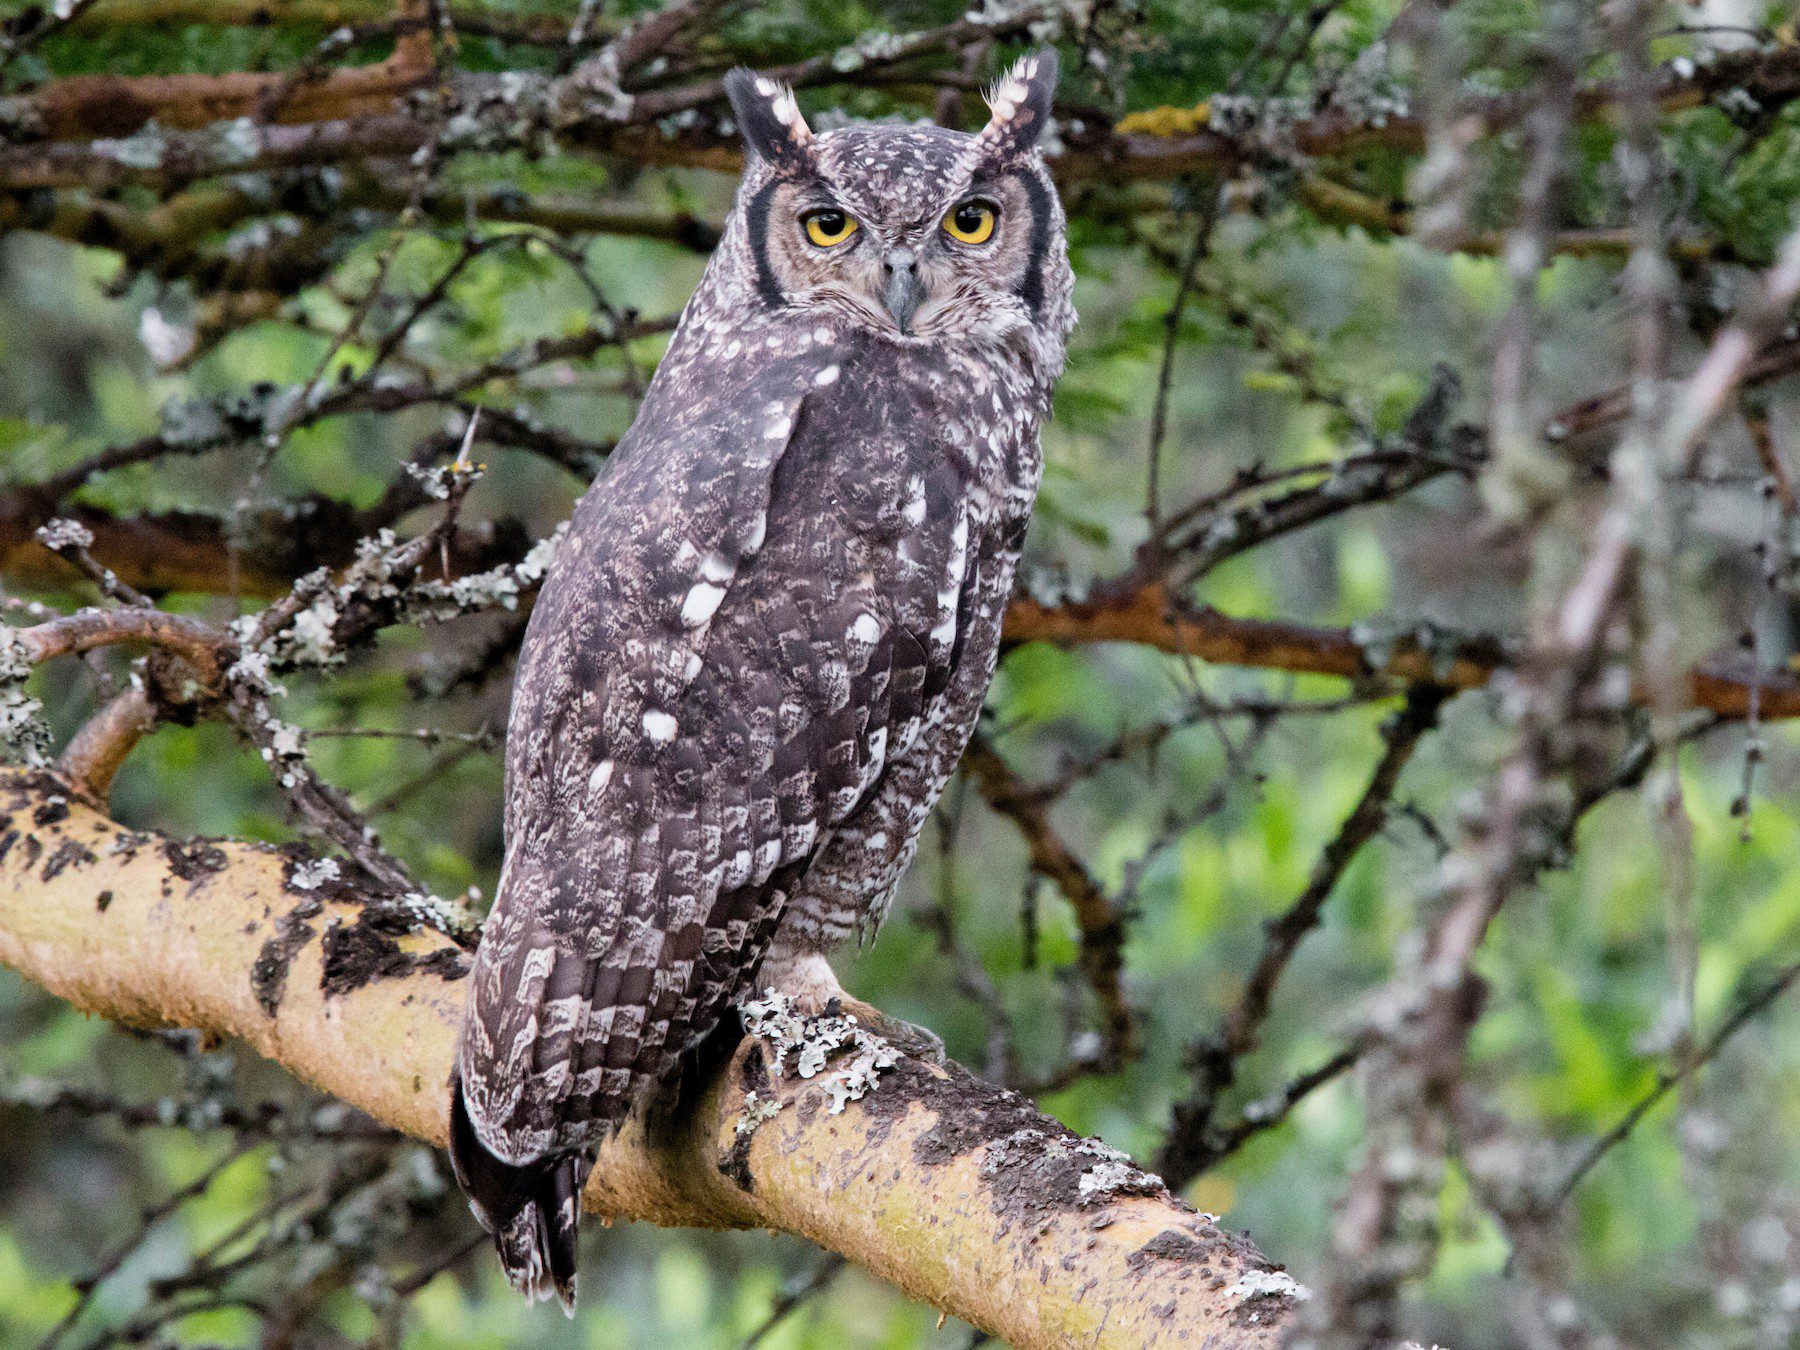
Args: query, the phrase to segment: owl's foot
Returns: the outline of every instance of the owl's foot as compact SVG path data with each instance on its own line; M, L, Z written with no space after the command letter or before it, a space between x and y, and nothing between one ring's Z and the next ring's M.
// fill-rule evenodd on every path
M942 1066L948 1058L943 1040L929 1029L892 1016L869 1004L845 995L834 1001L842 1013L854 1017L858 1023L887 1041L904 1054Z
M858 1023L908 1055L941 1065L947 1060L944 1042L931 1030L900 1020L863 1001L854 998L843 989L827 959L821 955L809 954L796 958L766 962L760 984L773 987L793 1000L797 1012L804 1016L841 1015L854 1017Z

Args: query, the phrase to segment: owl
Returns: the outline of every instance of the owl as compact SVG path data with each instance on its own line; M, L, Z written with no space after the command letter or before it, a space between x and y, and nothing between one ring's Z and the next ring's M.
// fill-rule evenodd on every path
M814 1008L843 995L824 953L877 927L975 722L995 665L1002 616L1041 473L1040 431L1074 319L1063 213L1038 143L1050 117L1058 63L1047 53L1024 57L990 94L991 120L975 135L930 126L852 125L814 135L786 87L739 69L724 82L749 155L727 227L627 434L577 509L533 613L520 658L507 743L504 870L471 977L452 1080L452 1158L458 1178L517 1289L574 1307L577 1200L599 1145L740 999L772 985Z

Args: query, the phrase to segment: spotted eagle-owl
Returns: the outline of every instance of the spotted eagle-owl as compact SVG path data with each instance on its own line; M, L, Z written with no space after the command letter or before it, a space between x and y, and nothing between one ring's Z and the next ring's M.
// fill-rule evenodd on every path
M1001 620L1042 467L1038 435L1074 320L1064 218L1038 144L1051 112L1057 61L1050 52L1021 60L990 96L991 120L977 136L929 126L853 125L814 136L786 88L740 69L725 85L750 155L727 227L629 431L580 505L538 600L521 653L508 741L505 868L475 964L452 1083L452 1155L459 1179L517 1288L574 1302L577 1198L600 1141L755 986L841 994L821 954L841 939L875 929L975 722L995 665Z

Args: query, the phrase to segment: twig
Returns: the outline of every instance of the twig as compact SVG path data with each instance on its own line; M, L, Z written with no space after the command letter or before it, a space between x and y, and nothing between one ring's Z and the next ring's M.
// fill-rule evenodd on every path
M1800 960L1789 964L1739 1002L1737 1008L1699 1045L1673 1065L1660 1071L1654 1083L1607 1131L1592 1141L1542 1202L1542 1213L1551 1214L1566 1203L1590 1172L1614 1148L1624 1141L1651 1110L1670 1092L1687 1081L1718 1056L1735 1035L1800 981Z
M1435 727L1448 691L1430 686L1414 686L1402 708L1382 728L1383 751L1359 801L1321 853L1304 890L1287 909L1265 926L1264 946L1238 1000L1211 1037L1193 1046L1188 1054L1193 1081L1189 1094L1174 1106L1168 1134L1156 1170L1178 1189L1217 1161L1221 1141L1212 1136L1212 1123L1221 1095L1235 1082L1241 1060L1256 1049L1277 987L1300 943L1321 922L1324 906L1347 868L1368 841L1381 831L1401 775L1421 741Z

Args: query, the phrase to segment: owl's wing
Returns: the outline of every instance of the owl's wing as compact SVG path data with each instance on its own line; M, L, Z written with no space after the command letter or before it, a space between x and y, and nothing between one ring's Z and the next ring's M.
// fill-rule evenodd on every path
M878 787L890 753L917 736L959 657L974 580L965 466L946 456L913 469L907 407L889 406L878 385L819 384L817 358L801 368L772 363L741 385L727 377L647 408L612 469L582 503L530 625L509 741L508 862L474 973L458 1064L462 1103L479 1144L512 1169L530 1169L585 1145L624 1116L640 1086L708 1032L761 960L789 890L833 829Z

